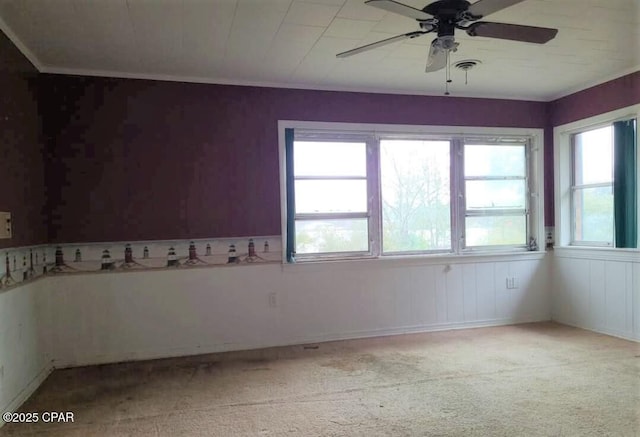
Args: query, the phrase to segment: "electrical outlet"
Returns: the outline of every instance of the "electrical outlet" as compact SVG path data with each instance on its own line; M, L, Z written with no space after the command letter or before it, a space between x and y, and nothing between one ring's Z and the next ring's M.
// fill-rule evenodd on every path
M12 233L11 212L0 212L0 239L8 239L12 238Z
M518 278L514 277L507 277L506 280L506 288L509 289L516 289L519 287Z
M270 293L269 292L268 299L269 303L269 307L273 308L277 307L277 294L274 292Z
M554 244L554 227L545 227L545 243L548 244Z

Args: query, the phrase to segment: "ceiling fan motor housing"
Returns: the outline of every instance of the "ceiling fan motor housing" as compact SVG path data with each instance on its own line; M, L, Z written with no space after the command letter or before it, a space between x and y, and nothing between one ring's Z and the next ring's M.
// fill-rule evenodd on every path
M450 36L454 34L456 24L461 20L463 14L471 4L465 0L440 0L427 5L423 10L423 11L437 18L438 22L437 28L439 37L446 36Z
M469 1L463 0L438 0L426 6L423 11L431 15L435 16L447 14L452 15L456 15L461 12L466 11L470 5Z

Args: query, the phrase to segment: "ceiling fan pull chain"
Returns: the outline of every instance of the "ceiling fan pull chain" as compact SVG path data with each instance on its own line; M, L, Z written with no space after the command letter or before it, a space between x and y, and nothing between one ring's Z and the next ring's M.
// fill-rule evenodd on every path
M445 68L446 74L445 91L445 95L450 95L449 88L449 84L452 82L451 77L451 67L450 56L451 50L447 49L446 52L446 70Z
M450 52L446 51L446 58L445 77L445 94L446 96L450 94L448 86L449 86L449 75L448 66L449 64L448 59L449 53Z

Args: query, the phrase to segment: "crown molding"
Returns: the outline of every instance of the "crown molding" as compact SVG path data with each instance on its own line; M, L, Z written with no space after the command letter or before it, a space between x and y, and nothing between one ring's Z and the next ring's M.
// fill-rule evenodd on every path
M64 68L44 65L40 71L44 73L68 75L116 78L195 83L240 86L262 87L322 91L404 95L440 97L444 97L441 93L434 91L399 90L391 88L385 89L362 87L350 87L310 84L252 81L224 78L213 78L194 76L188 76L142 73L134 73L106 70L97 70L74 68ZM498 100L508 100L546 102L546 99L523 95L501 95L481 93L460 93L449 97L454 98L476 98Z
M553 95L549 98L548 103L588 89L625 76L636 72L640 72L640 63L637 66L631 67L620 72L602 77L595 81L591 81L575 87L573 87L559 94Z
M0 16L0 29L18 49L40 73L43 71L43 66L39 59L20 39L6 22Z

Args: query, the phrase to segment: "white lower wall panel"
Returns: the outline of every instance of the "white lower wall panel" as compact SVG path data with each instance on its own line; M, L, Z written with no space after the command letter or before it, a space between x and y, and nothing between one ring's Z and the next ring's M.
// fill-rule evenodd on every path
M561 249L554 255L553 266L553 279L552 318L559 322L629 339L640 340L640 253L634 252L620 253L571 249Z
M46 284L46 280L39 280L34 282L8 290L0 290L0 412L14 411L29 397L52 370L51 360L48 352L49 348L50 316L49 296L44 288Z
M550 319L547 263L542 256L519 261L469 262L428 264L376 261L361 261L330 263L312 263L289 266L274 264L153 272L56 276L46 279L52 301L52 348L55 367L60 367L254 348L338 339L463 327L546 320ZM519 277L519 289L506 289L506 275ZM276 306L270 306L270 294L275 294Z

